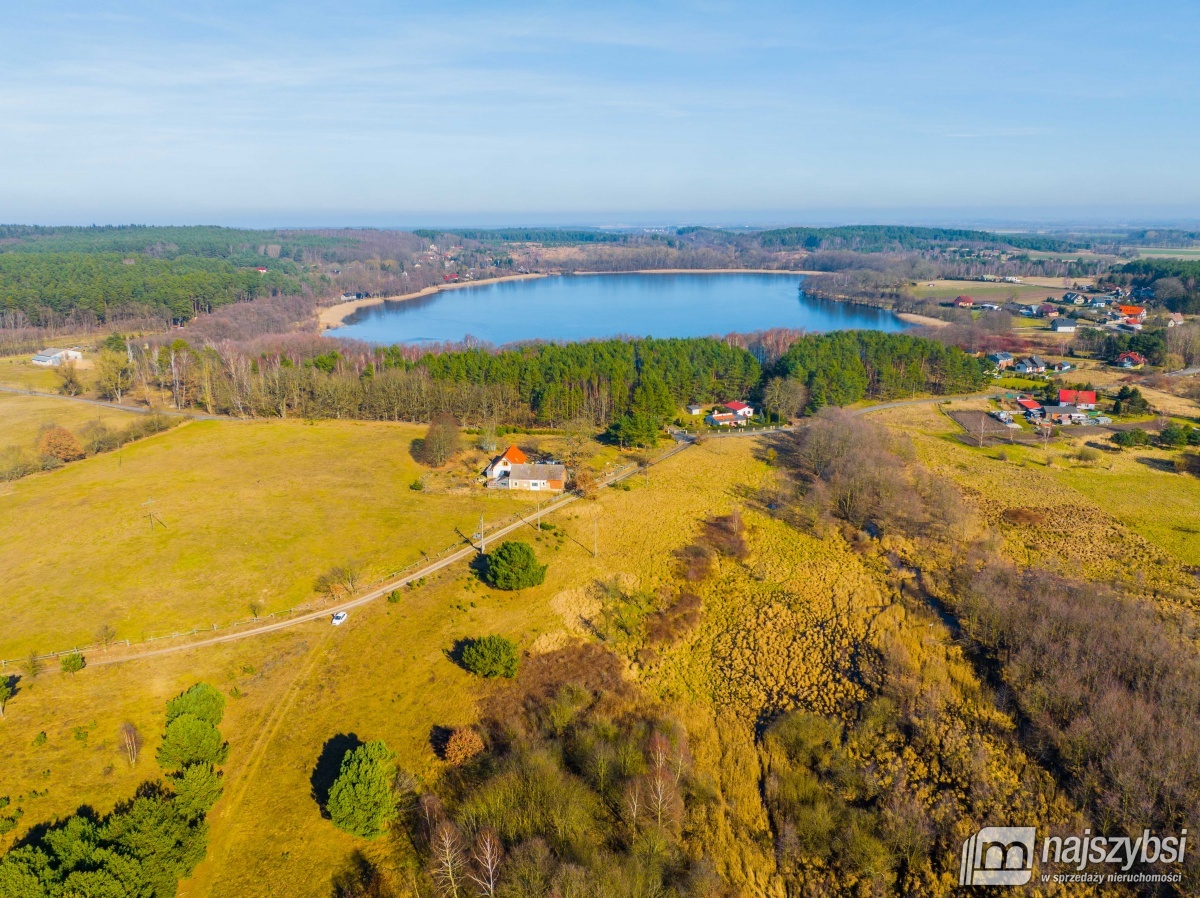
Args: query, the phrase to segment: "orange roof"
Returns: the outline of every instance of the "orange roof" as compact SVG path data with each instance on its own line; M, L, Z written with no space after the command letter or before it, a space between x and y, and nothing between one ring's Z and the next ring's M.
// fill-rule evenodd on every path
M1139 315L1145 312L1145 308L1140 306L1129 306L1123 305L1118 307L1120 314L1128 316Z
M513 464L525 464L527 461L527 457L516 445L510 445L501 456L502 459L506 459Z

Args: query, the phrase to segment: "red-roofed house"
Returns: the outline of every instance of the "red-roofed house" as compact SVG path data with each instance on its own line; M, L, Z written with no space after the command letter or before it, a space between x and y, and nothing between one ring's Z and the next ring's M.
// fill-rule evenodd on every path
M747 420L753 417L754 411L753 407L745 403L738 401L733 401L724 404L724 408L738 417Z
M494 459L485 470L485 476L490 480L497 480L510 474L514 465L522 465L527 463L527 457L516 445L510 445L505 452Z
M1117 307L1120 315L1127 318L1132 318L1139 322L1144 320L1146 316L1146 308L1139 306L1132 306L1122 305Z
M1058 400L1060 405L1073 405L1078 408L1090 410L1096 408L1096 392L1087 390L1069 390L1065 389L1059 391Z
M1041 413L1041 404L1034 400L1023 398L1017 400L1017 404L1028 413Z
M1142 368L1146 363L1146 358L1139 353L1132 351L1121 352L1117 359L1116 363L1118 367L1130 369L1137 368Z
M1039 316L1047 318L1057 318L1060 314L1060 310L1054 305L1047 303L1042 303L1039 308Z
M973 298L967 295L959 295L954 301L954 305L959 308L974 308L975 302Z

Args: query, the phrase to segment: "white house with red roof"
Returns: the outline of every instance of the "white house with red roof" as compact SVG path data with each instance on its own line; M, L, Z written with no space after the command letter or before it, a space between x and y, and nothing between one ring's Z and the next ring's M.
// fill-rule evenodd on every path
M509 445L502 454L493 459L484 472L485 476L490 480L497 480L510 475L514 466L527 464L528 458L516 445Z
M745 426L754 415L753 407L741 401L726 402L722 407L725 411L712 413L706 419L707 423L716 426Z
M1096 408L1097 397L1095 390L1085 390L1063 389L1058 392L1058 401L1060 405L1071 405L1079 409L1092 410Z

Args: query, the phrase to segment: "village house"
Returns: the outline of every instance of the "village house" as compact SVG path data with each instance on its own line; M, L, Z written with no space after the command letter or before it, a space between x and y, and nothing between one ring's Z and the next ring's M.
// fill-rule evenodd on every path
M1060 373L1072 370L1073 366L1070 362L1063 360L1055 363L1052 368L1055 372Z
M1061 314L1059 309L1054 305L1050 303L1043 303L1038 308L1038 316L1045 318L1056 318Z
M31 360L32 364L47 367L59 367L69 362L75 362L82 359L82 352L72 349L66 349L46 348L34 355Z
M1063 295L1062 300L1065 303L1076 305L1082 305L1086 302L1086 298L1083 295L1076 292L1069 292Z
M1076 323L1073 319L1065 318L1058 318L1052 322L1050 329L1055 333L1074 333L1076 330Z
M700 404L696 403L692 403L687 406L687 411L689 415L698 415L703 412L703 408Z
M1030 356L1016 361L1015 370L1019 373L1045 373L1047 366L1046 362L1037 356Z
M1054 406L1044 406L1042 410L1043 418L1054 424L1067 425L1080 425L1088 423L1088 416L1086 412L1073 405L1065 405L1061 404Z
M1174 327L1183 324L1185 319L1181 313L1176 312L1170 314L1167 318L1167 327Z
M1117 309L1118 313L1123 317L1127 319L1132 319L1138 322L1144 321L1147 313L1145 307L1129 305L1120 305Z
M566 469L562 464L528 463L527 455L514 445L510 445L502 454L493 459L484 471L488 488L519 489L537 491L561 491L565 489L566 477Z
M960 308L974 308L975 302L973 298L967 295L959 295L953 302L954 306Z
M1142 355L1134 351L1121 352L1116 361L1116 366L1127 369L1141 369L1146 363L1146 358Z
M566 468L560 464L514 464L508 476L502 480L503 485L510 489L520 489L536 491L561 491L565 489L566 477ZM501 482L494 485L500 486Z
M991 362L999 369L1003 370L1012 367L1015 360L1011 353L1001 351L990 354L987 358Z
M1060 405L1073 405L1080 409L1091 410L1096 409L1097 397L1096 391L1090 390L1063 389L1058 392L1058 401Z
M753 416L754 410L752 406L739 401L734 401L723 404L722 408L726 411L711 413L706 419L707 423L714 426L745 426Z
M514 465L525 464L528 460L524 452L514 445L509 445L502 454L493 459L484 472L489 481L494 481L509 476Z

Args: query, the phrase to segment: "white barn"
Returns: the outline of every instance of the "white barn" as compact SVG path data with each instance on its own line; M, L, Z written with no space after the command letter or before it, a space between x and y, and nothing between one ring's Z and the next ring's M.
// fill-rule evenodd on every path
M32 364L47 367L58 367L68 362L78 361L82 359L82 352L72 349L45 348L32 357Z

